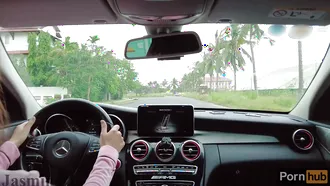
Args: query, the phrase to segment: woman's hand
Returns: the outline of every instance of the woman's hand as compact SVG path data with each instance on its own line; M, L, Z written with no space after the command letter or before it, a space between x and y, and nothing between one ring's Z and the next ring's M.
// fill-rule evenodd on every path
M32 127L35 122L36 118L34 117L28 121L24 123L17 126L14 131L10 140L9 141L13 142L18 147L25 141L30 132L31 127Z
M101 120L101 126L100 143L101 147L105 145L109 145L116 149L118 152L119 153L121 151L125 144L124 140L120 131L119 130L119 125L115 125L114 128L113 126L109 132L107 132L107 125L104 120Z

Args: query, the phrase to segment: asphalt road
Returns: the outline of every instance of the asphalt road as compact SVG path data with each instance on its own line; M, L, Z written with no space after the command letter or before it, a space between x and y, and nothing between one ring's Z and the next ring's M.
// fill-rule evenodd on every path
M133 101L126 104L121 105L123 106L134 107L138 107L139 105L148 104L191 104L196 108L225 108L222 106L211 103L190 98L179 96L168 96L164 97L153 97L139 98L136 100L131 100Z

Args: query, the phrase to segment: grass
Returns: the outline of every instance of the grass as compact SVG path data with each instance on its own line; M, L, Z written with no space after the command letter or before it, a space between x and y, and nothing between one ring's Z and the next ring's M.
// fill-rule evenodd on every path
M191 93L185 93L184 96L220 105L231 108L238 109L260 110L279 111L287 112L291 110L295 106L297 102L297 96L295 92L289 91L279 91L275 90L273 91L269 91L265 92L260 90L258 95L253 91L228 91L214 92L207 94Z

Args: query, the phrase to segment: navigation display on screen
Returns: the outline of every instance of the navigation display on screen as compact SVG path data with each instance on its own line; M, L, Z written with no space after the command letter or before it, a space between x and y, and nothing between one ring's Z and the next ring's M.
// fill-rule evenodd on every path
M138 111L138 135L143 136L192 136L194 133L194 111L193 106L189 105L170 105L172 106L164 105L142 105L144 106L139 106Z

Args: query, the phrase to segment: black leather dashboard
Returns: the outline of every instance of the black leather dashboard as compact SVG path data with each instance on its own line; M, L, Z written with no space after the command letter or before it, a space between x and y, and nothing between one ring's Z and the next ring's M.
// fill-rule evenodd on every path
M265 135L251 134L239 134L226 132L208 131L195 130L195 133L193 137L195 139L202 142L204 144L225 144L250 143L278 143L279 141L278 139L272 136ZM128 131L128 138L126 142L126 143L130 143L133 141L142 137L149 137L147 136L138 136L136 130L132 130Z
M219 110L215 111L207 110L195 110L195 135L190 137L176 136L170 138L174 142L178 152L173 160L166 162L158 162L155 152L157 149L157 144L162 137L137 136L137 109L103 104L98 104L109 114L114 114L121 118L127 130L127 136L125 148L120 153L119 158L123 164L116 172L110 185L133 185L138 186L146 184L163 183L168 186L175 185L186 186L191 185L195 186L202 185L208 186L223 185L283 185L278 179L280 171L287 170L326 169L326 161L330 158L326 140L329 129L317 127L311 122L285 114L271 113L239 112L232 110ZM198 170L196 176L180 175L175 176L164 174L134 176L133 166L141 166L143 170L146 164L152 165L152 169L161 167L165 164L174 169L177 169L176 165L182 165L187 168L197 166ZM185 161L181 156L180 149L187 140L194 140L200 145L202 154L198 160L194 162ZM150 145L151 150L149 158L145 161L134 161L131 156L132 144L140 140L147 141ZM297 148L293 141L293 135L298 130L307 130L315 139L311 145L310 149L304 150ZM186 171L190 169L183 169L178 171ZM322 137L318 140L318 134ZM166 171L169 168L163 167ZM194 182L184 182L189 180ZM319 140L324 144L319 143Z
M305 120L287 114L243 112L217 110L219 111L195 110L195 134L191 138L198 141L203 145L204 151L204 169L201 185L242 185L280 185L278 178L281 170L291 169L300 170L309 168L316 169L324 169L326 165L323 155L317 144L308 150L301 150L294 145L293 138L293 134L299 129L308 130L316 139L316 126ZM126 142L128 146L133 141L143 137L137 135L136 128L136 117L137 113L136 109L117 106L104 105L100 105L109 113L115 114L122 118L128 130L128 137ZM259 173L261 177L255 176ZM130 170L130 167L125 168Z

